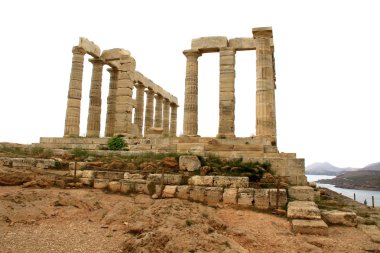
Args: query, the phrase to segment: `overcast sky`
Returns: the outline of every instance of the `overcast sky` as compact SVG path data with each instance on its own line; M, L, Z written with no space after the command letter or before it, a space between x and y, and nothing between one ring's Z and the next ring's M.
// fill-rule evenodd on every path
M113 48L125 48L131 52L137 63L137 70L179 98L178 134L182 133L184 90L186 59L181 51L191 48L191 39L205 36L252 37L251 28L256 27L273 26L277 80L276 100L278 145L280 152L293 152L306 159L306 164L327 161L337 166L361 167L380 160L380 98L380 18L378 1L321 1L239 1L207 1L203 0L179 1L111 1L73 1L12 0L0 2L1 49L0 74L0 141L24 143L38 142L40 137L63 137L67 95L72 57L71 48L78 43L80 35L95 42L103 50ZM236 53L236 136L250 136L255 133L255 51L245 51ZM203 54L199 59L199 133L203 136L216 136L218 127L219 53ZM91 66L86 57L82 99L81 134L85 134L91 73ZM108 94L109 74L104 67L102 95L104 105ZM106 109L103 105L102 116L102 131L104 127Z

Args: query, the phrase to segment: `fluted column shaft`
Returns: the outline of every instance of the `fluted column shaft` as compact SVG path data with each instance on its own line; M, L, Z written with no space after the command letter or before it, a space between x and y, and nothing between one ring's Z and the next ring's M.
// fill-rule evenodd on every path
M235 131L235 90L234 86L235 76L235 52L234 48L226 47L220 49L220 76L219 99L219 124L218 137L235 137L234 131Z
M98 58L94 58L89 60L93 65L91 84L89 100L89 110L87 124L87 132L86 137L99 137L100 133L101 109L101 105L102 103L101 96L102 74L104 62Z
M169 136L172 137L176 137L177 131L177 105L172 103L173 104L170 104L171 109L170 124L170 129Z
M273 50L271 46L272 30L271 28L254 28L253 33L256 49L256 122L256 135L267 137L273 145L276 145L276 125L275 102L275 83L273 54Z
M186 71L185 88L184 120L183 127L183 134L186 136L197 136L198 132L198 58L201 54L196 50L186 50L182 53L187 57Z
M83 68L84 56L86 51L82 48L75 46L72 50L73 55L72 60L72 64L68 95L66 115L65 121L65 125L64 136L67 137L71 136L74 137L78 137L80 129L80 116L81 98L82 90Z
M138 83L135 87L136 87L136 105L134 117L134 121L135 125L137 125L138 129L138 133L140 137L142 135L143 121L144 99L144 94L145 86L141 85L143 84Z
M155 94L153 90L148 89L146 92L147 98L145 110L145 129L144 134L145 136L148 132L149 128L153 127L153 116L154 98L154 94Z
M162 128L162 123L163 102L163 98L160 94L156 94L155 96L156 102L155 108L155 112L154 127L157 128Z
M116 96L117 87L118 75L118 70L115 68L108 68L107 70L110 74L109 94L107 100L107 112L106 119L105 136L108 137L112 137L114 134L115 120L115 116Z
M170 108L170 103L168 99L164 99L163 106L163 136L169 136L169 126Z

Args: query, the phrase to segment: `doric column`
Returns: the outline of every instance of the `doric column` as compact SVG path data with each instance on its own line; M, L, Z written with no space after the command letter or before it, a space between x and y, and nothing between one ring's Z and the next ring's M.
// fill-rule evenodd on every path
M156 103L155 108L155 112L154 127L157 128L162 128L162 122L163 102L163 98L160 94L156 94L155 97Z
M75 46L72 50L73 55L72 60L72 64L68 95L66 115L65 124L64 137L78 137L80 129L80 116L81 96L82 90L83 68L84 56L86 52L83 48Z
M118 70L115 68L108 68L107 70L110 74L109 94L107 100L107 112L106 119L105 136L108 137L112 137L114 134L115 120L115 116L116 96L117 87L118 75Z
M170 129L169 136L172 137L176 137L177 131L177 109L178 105L171 103L170 105L171 109L170 124Z
M143 135L142 134L143 120L144 100L144 94L145 86L144 86L140 83L138 83L135 85L136 89L136 105L134 117L134 123L137 125L138 129L139 136Z
M272 28L254 28L252 30L256 48L256 121L256 135L267 137L273 145L276 145L276 125L275 102L275 80L274 71L273 50L271 46L272 32Z
M234 131L235 127L234 120L235 122L235 91L234 87L235 75L235 52L234 48L226 47L220 49L220 76L219 99L219 126L218 137L235 137Z
M153 127L153 116L154 98L154 94L155 94L153 90L148 89L146 92L147 98L145 112L145 127L144 134L145 136L148 132L149 128Z
M170 101L168 99L164 99L163 104L163 136L169 136L169 126L170 108Z
M122 56L120 60L120 67L118 75L118 79L116 95L115 118L115 126L114 135L124 135L131 134L132 126L132 112L134 103L132 97L134 83L135 61L133 57L127 56Z
M99 137L100 133L101 108L101 94L102 74L104 62L98 58L88 59L93 65L91 84L90 92L88 120L87 121L87 132L86 137Z
M201 54L196 50L186 50L182 52L187 58L186 70L185 89L184 119L183 128L183 135L188 136L197 136L198 132L198 58Z

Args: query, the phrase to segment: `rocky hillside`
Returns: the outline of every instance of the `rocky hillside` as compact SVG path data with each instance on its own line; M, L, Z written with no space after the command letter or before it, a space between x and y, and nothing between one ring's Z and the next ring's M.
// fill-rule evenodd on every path
M323 183L332 184L340 188L356 189L369 190L380 190L380 171L370 170L359 170L357 171L347 172L339 175L332 179L325 179L317 181Z
M305 170L306 174L315 175L338 175L344 172L349 171L358 170L354 168L340 168L333 165L327 162L322 162L324 163L314 163L310 165L307 166Z

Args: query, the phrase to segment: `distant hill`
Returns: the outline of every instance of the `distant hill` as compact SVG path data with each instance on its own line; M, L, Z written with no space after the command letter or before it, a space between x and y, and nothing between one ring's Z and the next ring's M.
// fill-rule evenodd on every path
M376 162L378 163L373 163L368 165L361 169L362 170L369 170L380 171L380 162Z
M367 190L375 190L380 191L380 171L372 170L365 170L361 169L356 171L347 172L343 174L339 175L332 179L322 179L317 182L322 183L332 184L340 188L356 189Z
M327 162L322 162L324 163L314 163L310 165L307 166L305 172L307 173L305 174L318 175L338 175L348 171L353 171L358 169L354 168L340 168L333 165ZM379 165L380 167L380 162Z

